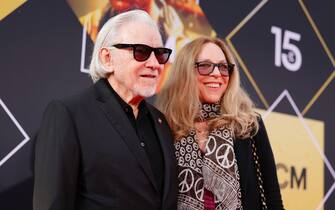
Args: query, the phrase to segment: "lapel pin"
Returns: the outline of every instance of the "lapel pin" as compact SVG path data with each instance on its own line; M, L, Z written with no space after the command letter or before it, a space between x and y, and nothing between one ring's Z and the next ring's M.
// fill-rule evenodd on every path
M158 117L158 121L161 125L162 122L163 121L159 118Z

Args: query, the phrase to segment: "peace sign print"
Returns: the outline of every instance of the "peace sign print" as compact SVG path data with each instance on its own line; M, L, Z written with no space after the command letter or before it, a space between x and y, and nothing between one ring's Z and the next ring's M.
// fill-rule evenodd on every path
M192 146L190 144L186 146L186 151L189 153L191 153L192 149Z
M180 142L176 142L175 145L175 149L178 150L180 149Z
M199 200L203 202L204 200L203 195L204 197L204 191L203 182L204 182L202 177L200 177L195 183L194 191L196 196L198 199Z
M230 168L234 163L234 159L235 154L234 153L233 148L231 145L227 144L223 144L219 146L216 151L216 158L218 163L224 168Z
M192 137L187 137L187 142L190 144L192 144L194 141Z
M184 138L183 137L180 141L182 146L185 146L186 144L186 139Z
M213 136L209 136L208 139L205 150L206 152L206 154L207 156L213 153L214 152L217 145L217 143L214 137Z
M230 137L230 133L228 129L224 129L222 132L222 137L226 138L225 139Z
M193 175L191 170L189 169L184 169L183 172L182 170L178 176L179 182L179 192L182 193L189 191L192 187L194 183L194 175Z

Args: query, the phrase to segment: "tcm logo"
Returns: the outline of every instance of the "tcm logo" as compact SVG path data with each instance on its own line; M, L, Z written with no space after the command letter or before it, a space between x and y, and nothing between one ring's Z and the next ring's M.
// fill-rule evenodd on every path
M302 190L307 190L307 168L305 167L300 168L293 166L288 166L282 163L281 163L276 164L276 166L278 175L279 173L281 174L279 182L280 188L283 189L288 188Z

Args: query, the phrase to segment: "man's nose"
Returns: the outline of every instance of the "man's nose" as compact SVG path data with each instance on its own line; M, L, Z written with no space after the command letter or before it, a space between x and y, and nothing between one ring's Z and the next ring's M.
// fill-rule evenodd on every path
M160 65L159 63L154 53L155 52L151 52L151 53L147 61L146 62L146 67L157 69L159 69L161 67L161 63Z

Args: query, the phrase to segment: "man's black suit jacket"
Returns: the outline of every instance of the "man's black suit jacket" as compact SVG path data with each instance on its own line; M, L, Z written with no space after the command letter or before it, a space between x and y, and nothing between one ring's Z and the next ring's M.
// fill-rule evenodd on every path
M176 162L172 146L173 138L165 118L158 110L148 104L148 108L154 122L154 126L163 152L164 164L164 186L162 196L158 191L152 170L144 148L140 145L140 141L135 131L121 107L103 80L100 80L82 93L70 98L50 103L45 111L41 127L36 141L35 154L35 174L33 210L110 210L114 209L127 210L160 210L176 210L177 194Z

